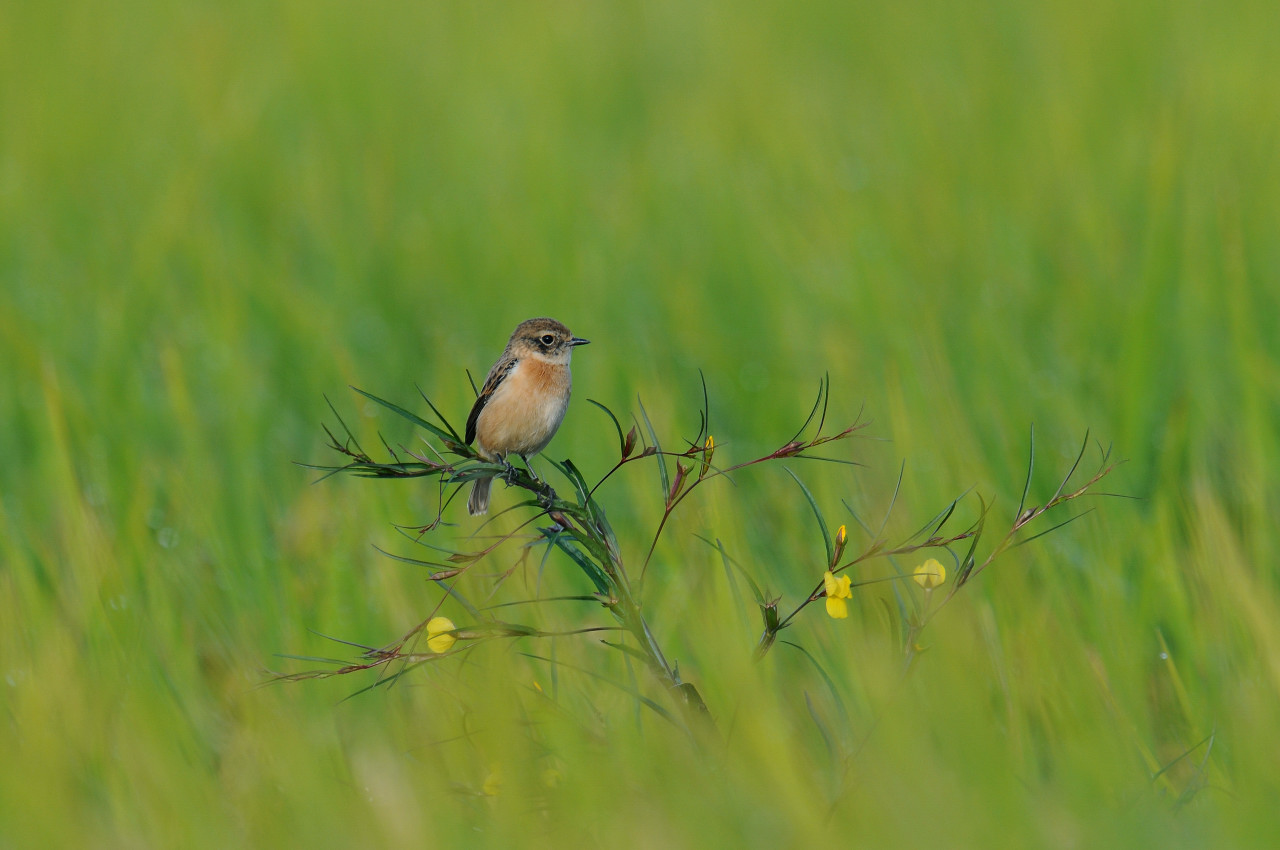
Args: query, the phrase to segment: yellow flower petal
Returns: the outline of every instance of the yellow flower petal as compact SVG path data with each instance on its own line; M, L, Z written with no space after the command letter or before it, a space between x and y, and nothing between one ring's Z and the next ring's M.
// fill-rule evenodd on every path
M946 569L937 559L929 559L917 567L914 572L914 581L923 588L927 590L932 589L944 583L946 576Z
M453 646L457 639L451 632L455 630L455 624L449 619L445 617L435 617L427 623L428 648L433 652L439 654L445 653Z
M852 598L851 587L851 578L847 575L841 576L837 578L831 571L827 571L824 575L824 586L825 592L828 598L832 598L845 599Z
M829 616L838 619L848 618L848 607L846 599L852 598L851 587L851 579L848 575L837 577L830 571L826 571L823 578L826 597L826 609Z

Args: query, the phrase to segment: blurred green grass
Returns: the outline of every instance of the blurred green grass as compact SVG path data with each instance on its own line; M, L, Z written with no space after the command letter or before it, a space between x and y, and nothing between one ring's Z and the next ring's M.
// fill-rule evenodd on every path
M138 3L0 6L0 371L0 690L0 846L535 844L788 845L837 838L878 846L1272 846L1280 732L1280 619L1274 518L1280 505L1280 243L1280 82L1272 71L1273 5L1196 3L633 4ZM594 342L575 363L576 403L550 451L600 475L611 461L612 431L586 396L627 411L639 394L665 434L693 433L704 370L721 458L771 450L800 424L823 372L833 379L837 419L865 408L876 437L849 450L866 468L798 467L833 521L884 510L903 459L903 528L974 484L1012 514L1034 421L1041 463L1033 493L1047 498L1087 427L1131 461L1107 485L1132 495L1001 562L926 631L927 651L904 685L877 589L859 594L851 621L805 618L790 632L834 678L834 695L804 656L785 646L753 665L754 612L736 608L717 555L693 535L718 536L758 580L795 601L818 578L823 550L807 508L782 470L765 468L682 513L655 557L651 621L718 715L725 751L699 754L619 691L487 645L463 663L434 665L400 687L347 701L352 681L261 687L276 652L335 653L310 630L381 645L427 614L439 598L414 572L371 551L396 542L387 523L426 519L433 496L409 485L313 480L289 461L322 461L326 393L361 434L410 435L344 389L350 383L408 404L416 382L459 421L471 397L463 369L482 374L517 320L551 313ZM635 475L609 493L615 525L641 558L656 511L653 481ZM558 657L626 679L626 669L587 642L556 641ZM549 608L528 615L576 624L593 613Z

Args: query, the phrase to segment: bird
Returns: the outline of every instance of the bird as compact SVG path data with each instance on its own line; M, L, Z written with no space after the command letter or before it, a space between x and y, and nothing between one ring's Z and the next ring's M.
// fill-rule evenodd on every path
M528 464L528 458L542 451L552 439L564 418L571 392L570 364L574 348L590 341L575 336L564 324L552 318L540 317L521 322L514 330L502 354L490 370L469 414L465 437L466 445L474 445L477 454L486 461L507 463L507 455L515 454ZM473 516L487 514L492 476L474 480L468 502L468 513Z

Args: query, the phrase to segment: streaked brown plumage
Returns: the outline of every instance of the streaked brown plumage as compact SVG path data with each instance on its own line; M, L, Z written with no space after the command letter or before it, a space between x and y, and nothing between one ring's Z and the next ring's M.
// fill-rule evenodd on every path
M526 459L539 452L551 441L563 418L570 398L571 386L570 362L573 348L589 341L574 336L565 325L551 318L534 318L521 323L514 331L502 355L491 369L469 415L466 430L466 442L474 445L478 453L487 460L503 462L510 453ZM468 504L469 513L475 515L487 513L492 477L474 481Z

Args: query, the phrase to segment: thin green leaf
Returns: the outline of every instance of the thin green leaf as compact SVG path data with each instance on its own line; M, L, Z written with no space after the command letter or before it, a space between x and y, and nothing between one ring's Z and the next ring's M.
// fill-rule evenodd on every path
M586 508L590 499L590 486L581 472L571 460L567 459L560 464L560 470L572 483L580 507Z
M694 685L690 682L680 682L672 689L682 697L687 705L696 710L699 714L705 718L710 719L710 711Z
M798 644L787 640L782 640L781 643L790 646L804 654L814 666L822 677L837 708L843 725L846 729L851 723L848 711L837 689L834 681L824 668L810 652Z
M641 661L647 667L657 669L652 659L643 652L635 647L631 647L625 644L606 640L600 640L602 644Z
M640 687L631 656L624 654L623 659L629 685L632 691L638 695ZM643 714L644 704L637 698L634 703L635 706L634 715L635 724L637 732L642 732L643 728Z
M823 392L822 411L815 436L820 435L824 428L826 416L827 415L830 395L830 377L829 372L825 372L823 384L825 388Z
M377 648L355 642L346 640L322 633L313 629L306 630L314 635L330 641L354 648L366 653L375 652Z
M969 579L976 565L976 550L985 525L985 519L988 508L982 496L978 494L982 508L978 518L974 523L975 532L973 536L966 556L962 559L957 573L956 588L963 586Z
M1055 492L1053 497L1045 504L1052 504L1061 494L1074 474L1082 460L1084 455L1087 450L1089 438L1089 431L1087 428L1081 449L1075 461Z
M802 453L789 456L798 459L860 467L865 466L865 464L856 461L845 459L811 455Z
M351 660L342 660L316 656L295 655L291 654L275 653L273 657L290 660L294 660L309 663L317 663L333 665L341 667L350 666Z
M573 482L580 505L585 510L595 535L605 544L605 548L610 560L617 561L620 551L616 537L608 520L606 513L592 496L590 486L581 472L570 460L566 459L561 467L561 471ZM598 547L592 546L593 552Z
M909 608L915 607L917 603L914 596L910 597L904 593L904 589L901 581L893 581L891 585L904 637L908 630L908 624L911 619L911 613ZM905 579L906 575L898 566L896 560L891 558L890 563L897 574L896 579Z
M908 537L903 541L903 545L909 544L913 540L921 536L932 527L931 535L935 535L952 515L958 502L967 492L963 494L952 501L948 506L928 520L920 529Z
M607 597L612 596L612 582L603 569L574 544L575 540L566 533L543 530L544 537L568 555L582 570L600 593Z
M442 570L446 570L456 574L457 570L453 565L427 561L394 554L374 544L373 548L381 554L393 560L412 565L424 568L434 573Z
M1016 513L1013 521L1016 523L1022 518L1033 475L1035 456L1034 424L1032 424L1030 430L1030 449L1027 472L1023 493Z
M818 411L823 405L825 386L825 379L820 379L820 383L817 397L811 410L803 425L795 434L789 442L797 442L801 436L812 422Z
M900 469L892 496L888 507L886 511L880 527L873 536L873 541L879 540L884 530L895 507L901 488L905 472L905 459L900 465Z
M587 401L604 411L613 423L615 427L619 439L620 455L625 454L625 437L619 421L614 413L605 405L593 399L588 398Z
M1009 548L1015 548L1031 542L1038 538L1057 530L1070 523L1075 521L1088 514L1093 512L1094 508L1090 508L1080 513L1071 517L1045 530L1017 542Z
M838 752L833 738L826 725L817 712L807 689L804 693L805 702L810 716L818 730L830 755L833 759L838 758Z
M484 618L479 609L474 605L454 587L449 584L442 582L438 586L444 589L447 594L451 596L461 604L472 616L476 622L483 620Z
M874 537L869 527L861 518L848 502L842 499L842 504L846 509L855 521L864 531L869 536Z
M935 536L940 532L942 528L950 518L954 512L955 508L959 500L958 498L951 502L943 517L932 531L931 536Z
M709 397L705 375L702 369L698 368L703 398L703 405L701 413L701 422L699 431L694 445L702 445L704 442L704 437L710 435L710 418Z
M401 678L414 670L418 667L428 663L435 663L449 656L443 655L434 655L434 656L418 658L411 662L407 663L400 669L395 672L380 678L368 686L357 690L345 697L343 701L351 699L378 688L394 686Z
M1099 468L1104 467L1107 463L1113 450L1114 444L1110 444L1104 449L1101 444L1100 440L1095 440L1095 444L1097 445L1100 455ZM1126 461L1122 461L1119 463L1123 463Z
M294 461L293 463L298 466L307 469L324 472L325 474L311 483L318 484L351 468L351 464L337 467Z
M415 385L415 387L424 401L431 409L436 416L446 428L452 437L453 442L460 444L464 443L463 439L456 431L451 424L435 406L429 398L421 388Z
M325 394L324 398L331 411L338 420L347 436L348 441L355 446L357 452L361 454L365 454L359 443L331 400ZM329 433L327 427L325 432ZM333 434L330 434L331 439Z
M550 664L571 669L614 686L618 689L634 697L657 714L679 728L684 728L670 712L652 700L640 694L637 689L628 687L590 669L545 657L532 653L521 652L519 654L532 659L544 661Z
M736 601L741 604L740 593L738 589L736 579L733 574L733 570L737 570L748 584L758 605L764 605L766 601L765 595L745 568L728 555L722 541L718 538L713 542L704 537L695 534L695 537L718 551L721 557L727 580L730 585Z
M817 521L824 539L826 554L826 563L830 564L833 558L834 546L830 532L823 516L812 494L795 473L787 467L782 467L790 475L800 488L808 502Z
M495 478L507 473L507 467L501 464L484 462L474 463L469 463L454 467L450 473L444 478L447 483L464 483L483 478Z
M404 462L402 461L397 453L386 440L384 435L379 430L378 437L384 448L396 466L403 466Z
M410 534L408 528L419 528L419 526L406 526L394 525L393 527L402 536L415 544L431 550L443 553L450 556L458 554L458 550L441 546L431 543L420 534Z
M598 596L590 595L569 595L567 596L545 597L539 598L506 602L486 606L485 610L492 610L500 608L539 603L561 601L583 601L597 603L601 601Z
M544 636L546 633L534 627L518 624L497 621L489 623L482 623L456 629L452 632L456 637L464 639L472 639L494 635L500 637L531 637Z
M898 615L897 624L900 644L905 645L910 635L910 627L907 616L905 606L899 595L898 602ZM881 597L879 601L883 610L886 623L892 628L895 622L888 601ZM895 593L899 592L895 585Z
M370 400L394 412L414 424L434 434L441 439L457 443L456 435L451 435L439 427L425 420L413 413L393 403L380 398L356 387L352 386L351 389L364 396Z
M665 460L657 436L641 400L637 396L637 402L652 445L655 450L663 498L666 499L670 491L670 482Z

